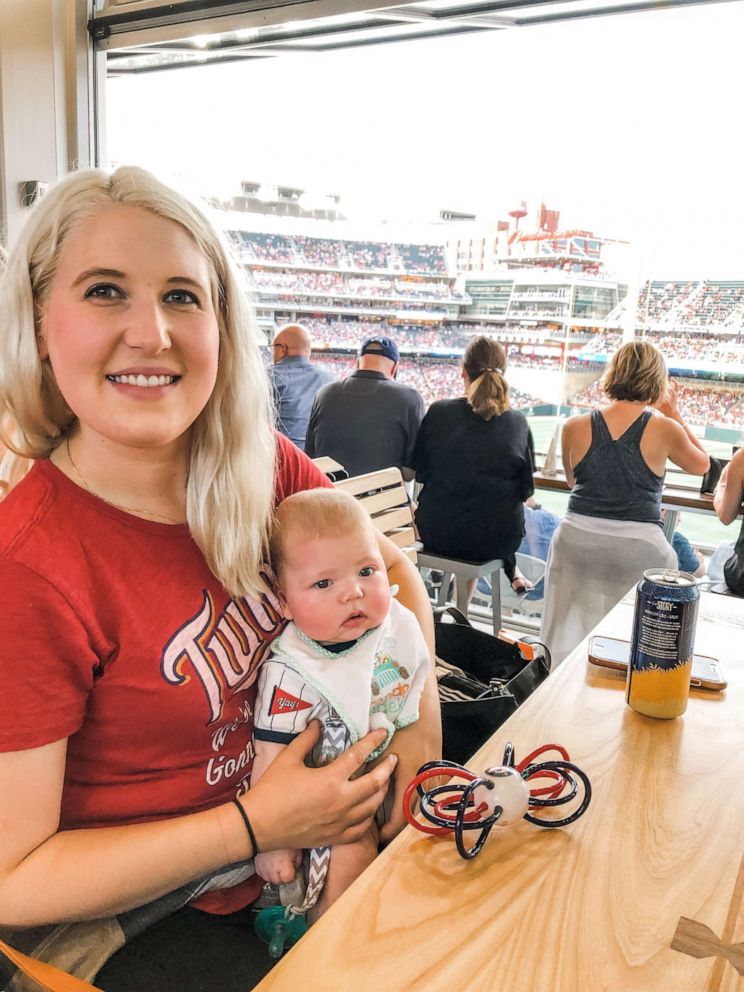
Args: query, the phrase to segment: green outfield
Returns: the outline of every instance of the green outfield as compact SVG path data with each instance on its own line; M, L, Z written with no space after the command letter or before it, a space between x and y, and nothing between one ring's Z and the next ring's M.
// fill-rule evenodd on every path
M679 528L692 543L707 548L713 548L724 538L735 538L738 534L740 525L738 521L728 527L723 526L713 514L685 512L681 514ZM528 417L533 436L537 453L537 466L541 466L555 427L555 417ZM568 494L544 490L539 490L537 495L542 505L561 515L565 513L568 501ZM718 442L704 441L705 446L711 455L730 459L732 451L731 445ZM677 483L698 488L701 480L699 478L675 472L671 478Z

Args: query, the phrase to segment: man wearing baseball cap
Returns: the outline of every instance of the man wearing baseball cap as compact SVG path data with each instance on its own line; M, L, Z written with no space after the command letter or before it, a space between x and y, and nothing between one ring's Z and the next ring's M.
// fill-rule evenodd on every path
M335 459L353 476L393 466L399 467L405 479L413 479L412 454L416 436L424 414L424 400L414 388L395 381L400 355L396 343L386 335L375 335L364 340L360 348L356 371L346 379L322 387L316 395L310 417L305 450L310 457L329 456Z

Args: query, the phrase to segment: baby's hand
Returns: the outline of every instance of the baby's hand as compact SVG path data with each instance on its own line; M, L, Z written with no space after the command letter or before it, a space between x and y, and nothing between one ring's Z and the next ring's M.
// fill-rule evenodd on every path
M273 851L260 853L255 857L256 872L263 879L276 885L293 881L302 857L302 851L297 849L282 849Z

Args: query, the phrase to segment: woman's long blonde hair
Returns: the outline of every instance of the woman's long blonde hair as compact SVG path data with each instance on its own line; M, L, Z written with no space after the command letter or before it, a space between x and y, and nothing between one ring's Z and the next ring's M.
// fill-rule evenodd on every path
M509 409L508 386L505 378L506 362L506 352L496 340L483 336L471 340L464 351L463 366L469 381L466 391L466 398L474 412L487 421Z
M16 451L17 440L15 436L15 426L9 414L0 410L0 500L23 478L33 463L28 459L20 456ZM4 247L0 244L0 280L7 260L7 253Z
M268 535L273 503L276 448L269 387L259 352L258 334L247 292L224 239L201 210L143 169L123 166L110 174L100 170L77 171L64 179L34 207L9 256L0 284L0 413L9 416L16 428L16 454L35 459L47 458L65 439L76 419L59 390L49 360L40 361L37 346L37 330L65 240L74 227L101 209L115 203L138 207L181 226L210 263L212 299L219 326L220 351L216 385L209 400L192 427L191 459L187 488L187 519L191 533L204 555L209 567L231 595L255 595L264 589L259 569L268 549Z

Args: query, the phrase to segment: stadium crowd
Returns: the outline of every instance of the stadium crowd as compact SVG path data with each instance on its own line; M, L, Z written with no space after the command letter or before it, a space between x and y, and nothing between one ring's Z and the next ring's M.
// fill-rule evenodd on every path
M397 314L402 311L411 311L422 315L422 319L442 319L447 315L447 311L442 303L433 301L423 302L406 301L399 299L392 302L371 298L363 299L358 297L354 300L341 297L313 296L309 295L298 300L292 291L274 290L275 301L263 301L258 305L267 306L276 305L276 301L282 306L294 306L299 311L308 306L320 310L341 310L365 314L374 313L384 317Z
M252 269L251 274L251 281L256 292L279 289L304 294L315 292L334 293L348 293L345 277L339 273L328 271L304 271L273 269Z
M460 362L441 360L420 357L409 360L402 359L398 378L403 382L416 388L422 396L427 408L436 400L449 398L460 395L463 389ZM509 399L513 409L526 409L538 405L544 401L509 385Z
M428 403L451 393L458 366L454 355L449 362L425 361L421 355L448 352L460 355L475 335L493 336L505 344L511 367L559 371L563 365L562 350L545 353L544 345L568 339L567 371L594 371L586 355L611 355L622 343L621 331L568 328L563 323L572 291L560 285L536 286L517 276L508 288L501 321L447 320L456 304L470 302L448 275L443 246L438 246L246 232L234 233L257 295L274 294L266 304L270 310L287 307L286 320L296 316L309 330L315 350L355 349L366 335L390 334L404 354L412 352L417 356L401 363L400 376L418 388ZM744 320L744 282L689 281L648 281L639 293L637 336L655 342L669 362L709 363L713 366L744 366L744 335L714 333L722 324L733 329ZM736 424L743 408L738 389L706 389L686 384L680 394L680 410L695 423ZM600 396L590 387L573 399L574 405L596 405ZM349 359L327 356L324 360L339 368L339 375L350 371ZM654 323L671 325L668 333L653 328ZM541 402L534 397L527 397L527 405ZM506 314L528 319L516 322ZM701 329L683 333L685 326ZM314 310L307 318L302 311ZM604 369L596 364L596 375Z
M672 359L680 361L687 359L696 362L710 362L714 364L744 365L744 340L738 335L715 335L711 333L691 333L681 334L667 333L657 330L648 330L644 332L639 329L638 338L647 340L656 345L662 352L667 360ZM621 336L619 332L600 332L593 336L581 349L582 353L603 354L611 354L621 344Z
M599 354L609 354L613 352L620 346L622 339L622 335L618 332L599 332L591 337L586 343L581 350L586 353Z
M677 379L677 405L685 420L693 424L702 426L715 424L731 427L740 427L744 419L744 391L727 388L703 387L690 385L683 380ZM600 408L606 399L599 378L572 397L569 402L575 407L594 409Z
M414 324L410 325L377 321L350 319L327 319L302 316L302 323L309 331L315 348L344 347L355 349L365 337L376 334L390 335L402 349L418 351L435 349L448 350L458 350L463 349L471 335L451 325Z
M242 261L326 268L349 271L378 271L430 275L447 275L447 267L443 245L434 245L357 241L309 237L301 235L287 235L259 232L233 231L232 235Z
M367 277L349 276L342 273L328 270L279 269L251 267L250 272L252 286L255 292L270 292L276 290L289 291L302 296L316 292L360 298L415 299L424 302L437 302L441 301L460 302L461 296L455 294L446 281L437 280L415 281L376 276Z
M744 310L744 284L734 286L711 283L705 283L699 291L693 294L682 308L682 319L684 323L695 325L699 324L714 325L732 324L738 320L740 324Z
M645 324L663 324L674 323L692 326L741 326L744 322L744 282L732 281L677 281L671 282L649 281L641 289L638 302L638 320Z
M691 359L695 361L705 360L717 364L744 365L744 340L731 336L714 336L707 334L688 334L682 335L664 334L657 331L647 331L644 337L656 345L668 359Z
M562 366L562 355L558 348L548 354L529 350L531 346L550 344L553 339L543 334L502 329L500 325L458 322L424 323L403 324L386 320L367 320L354 317L340 318L299 315L303 325L307 327L315 349L342 348L355 349L364 337L375 333L391 334L403 351L425 352L430 351L462 351L473 336L484 334L494 336L505 344L510 365L517 367L529 367L559 371ZM738 335L718 336L708 333L668 334L658 331L639 332L639 338L645 338L658 346L668 361L682 362L686 359L699 363L709 362L713 365L744 366L744 341ZM584 341L572 339L567 364L568 371L590 371L593 367L583 357L580 361L576 356L579 351L583 356L611 354L621 343L621 334L617 332L598 332L591 336L583 334ZM314 273L321 278L333 278L333 273ZM602 366L596 364L598 375Z
M355 349L364 337L377 333L390 334L403 351L462 351L472 337L483 334L490 330L491 335L505 342L510 365L559 370L561 366L561 353L556 347L551 354L537 354L530 350L533 344L540 345L545 339L538 338L535 342L526 341L523 335L517 337L520 347L509 347L509 340L496 328L485 328L481 325L461 324L393 324L383 321L331 319L325 320L319 317L301 318L301 322L310 333L314 348L321 349L340 347Z
M460 395L462 390L461 365L456 361L404 355L401 359L397 378L401 382L414 387L421 395L427 408L435 401ZM356 355L332 355L313 352L313 362L329 371L338 379L344 378L354 371L356 360ZM537 397L510 386L509 395L512 406L516 409L525 409L536 406L544 402Z
M560 371L562 364L562 358L560 352L556 351L552 354L548 355L536 354L529 352L521 351L516 348L507 349L508 362L510 367L526 367L537 368L556 371Z
M639 295L638 308L638 317L646 323L663 322L669 317L672 312L687 300L700 283L687 281L681 282L667 282L649 281L642 288Z
M506 330L499 325L461 322L421 323L403 324L382 319L378 321L354 318L323 318L319 316L305 317L301 315L302 323L309 329L315 349L356 348L363 337L377 333L390 334L404 351L462 351L473 336L484 334L494 336L505 344L510 365L558 370L562 367L562 353L556 347L552 354L530 352L530 346L550 344L555 339L541 333ZM680 362L688 358L697 363L709 362L713 365L744 366L744 341L739 336L704 333L668 334L658 331L647 331L638 333L658 346L667 359ZM572 337L567 366L569 371L590 371L585 358L577 359L576 354L611 354L621 344L621 334L617 332L598 332L593 335L583 334ZM321 281L336 277L334 273L312 273ZM345 309L354 310L350 303ZM284 276L282 272L270 276Z
M302 294L317 292L355 296L362 299L415 299L423 302L444 301L466 303L467 299L447 278L429 279L425 277L447 277L447 265L443 246L384 242L372 242L253 232L232 232L242 259L248 265L287 266L301 271L255 269L253 275L256 290L273 291L280 289ZM706 281L647 281L639 293L637 314L640 325L674 324L693 327L744 327L744 282ZM570 290L563 287L538 287L514 281L504 301L504 315L541 321L566 319ZM497 336L503 340L515 339L526 331L507 323ZM347 273L376 272L377 277L349 277ZM544 340L549 328L529 329ZM302 271L303 268L333 270L328 272ZM488 333L487 324L475 333ZM565 332L561 325L556 332L561 338Z

